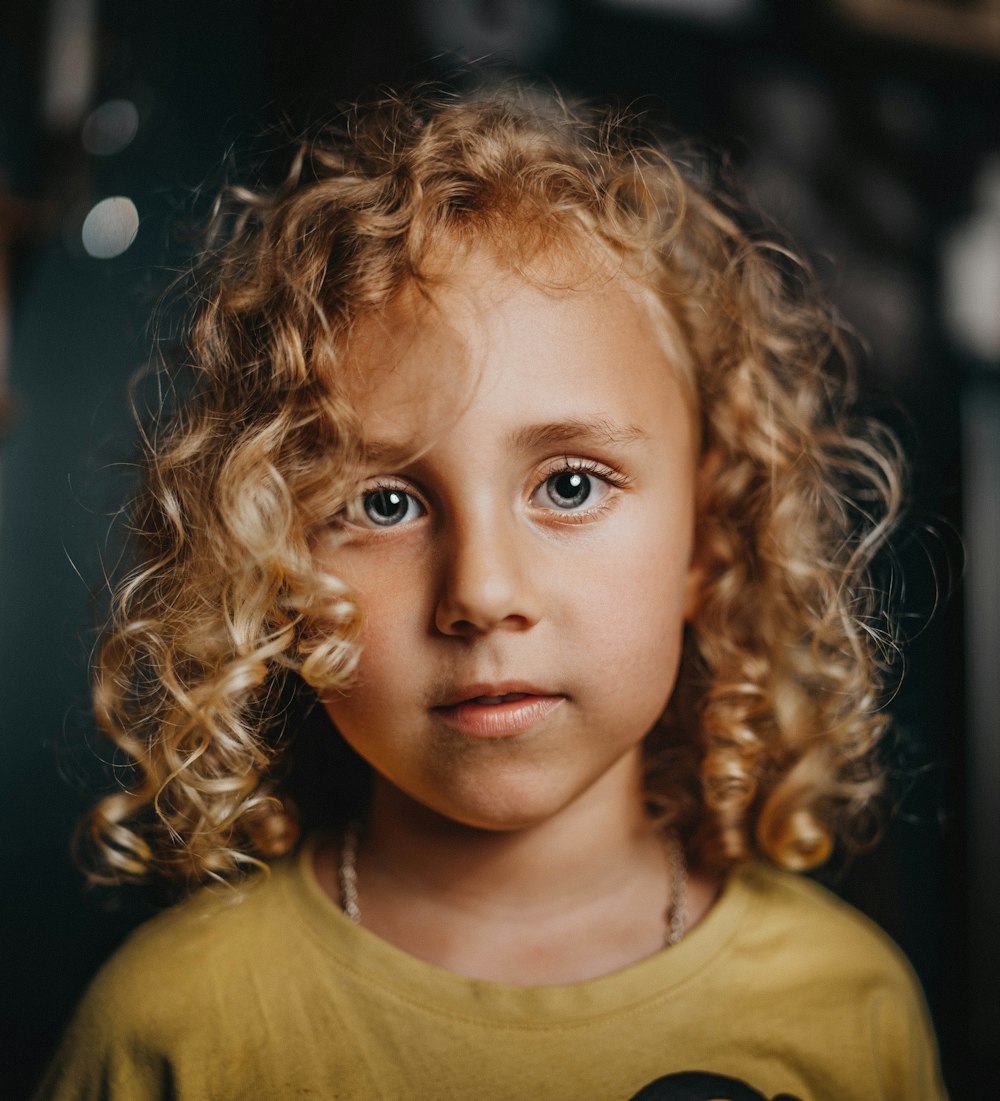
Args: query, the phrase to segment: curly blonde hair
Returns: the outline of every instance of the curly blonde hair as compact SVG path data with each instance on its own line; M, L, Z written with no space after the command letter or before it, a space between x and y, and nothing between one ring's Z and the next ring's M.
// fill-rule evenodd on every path
M312 550L316 533L356 487L361 433L338 380L355 324L386 308L405 288L431 281L429 258L442 241L481 242L517 262L518 254L595 241L653 293L687 352L703 451L695 536L704 594L687 632L678 684L666 714L647 740L648 803L685 840L692 860L719 870L759 853L792 870L813 867L868 824L882 784L877 748L884 726L882 683L892 635L869 569L898 513L902 488L898 450L889 432L855 416L853 375L836 325L789 252L745 232L686 166L632 121L510 88L461 96L427 89L357 107L298 149L285 178L273 188L227 189L217 204L205 252L195 268L193 313L176 397L143 436L143 484L129 514L138 563L119 585L96 667L94 698L98 723L118 749L123 776L83 823L96 881L203 880L282 854L294 846L301 826L282 781L286 700L349 687L358 656L360 612L347 587L317 567Z

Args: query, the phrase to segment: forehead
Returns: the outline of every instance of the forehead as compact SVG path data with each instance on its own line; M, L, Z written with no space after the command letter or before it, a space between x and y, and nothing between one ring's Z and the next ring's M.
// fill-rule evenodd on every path
M638 421L654 407L681 402L690 421L694 418L688 397L686 356L665 312L648 289L595 251L583 265L562 251L537 254L528 267L515 268L484 247L478 247L440 257L426 282L410 284L382 313L362 319L353 332L345 365L345 382L367 439L401 446L424 446L459 419L473 414L489 421L489 428L500 420L528 422L533 409L551 419L612 421L635 436L642 433Z

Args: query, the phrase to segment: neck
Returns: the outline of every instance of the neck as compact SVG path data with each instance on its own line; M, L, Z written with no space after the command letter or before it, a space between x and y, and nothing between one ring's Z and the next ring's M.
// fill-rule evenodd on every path
M369 893L377 889L433 899L439 904L503 915L542 912L607 892L641 868L652 867L658 877L662 874L662 843L645 816L637 776L627 785L606 783L616 777L607 776L599 784L611 790L591 790L573 804L540 823L510 830L480 829L437 815L384 782L375 784L371 814L363 832L360 861ZM631 772L635 763L625 760L620 767Z
M363 832L357 859L358 897L364 927L425 961L469 976L528 985L573 982L614 971L662 948L666 931L665 919L672 897L671 861L663 838L650 824L642 806L640 761L627 758L573 804L538 824L506 831L479 829L444 818L415 803L386 782L376 781L371 813ZM335 852L318 863L320 878L333 898L339 898Z

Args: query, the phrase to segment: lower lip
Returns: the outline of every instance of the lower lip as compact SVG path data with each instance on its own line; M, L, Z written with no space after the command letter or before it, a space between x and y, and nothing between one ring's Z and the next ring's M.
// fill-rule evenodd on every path
M526 733L547 718L564 700L564 696L525 696L519 699L495 704L485 704L469 701L451 707L435 708L433 713L449 728L469 737L484 739L497 739Z

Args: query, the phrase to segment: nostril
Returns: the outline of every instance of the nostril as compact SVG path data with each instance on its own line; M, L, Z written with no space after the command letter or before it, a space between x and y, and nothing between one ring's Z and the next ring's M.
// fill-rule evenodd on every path
M435 627L440 633L466 637L496 630L522 630L534 623L538 613L535 589L524 556L527 550L515 532L505 529L500 521L479 518L473 523L458 525L452 530L449 549L452 553L442 560L441 586L435 611Z

